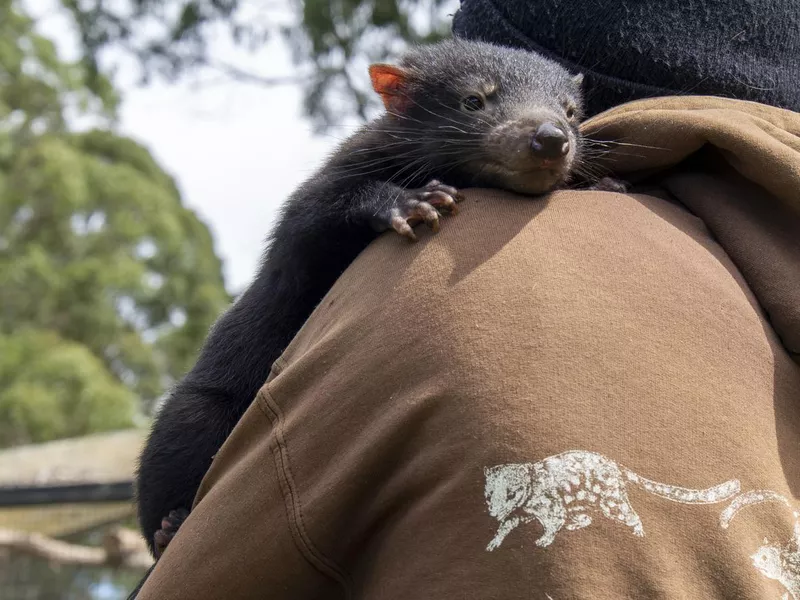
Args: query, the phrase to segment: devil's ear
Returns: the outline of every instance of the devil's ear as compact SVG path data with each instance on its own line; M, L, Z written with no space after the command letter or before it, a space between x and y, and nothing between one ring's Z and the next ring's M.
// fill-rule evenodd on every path
M582 73L578 73L578 74L573 76L572 80L575 85L579 87L581 86L584 80L584 76Z
M395 66L384 64L374 64L369 67L369 72L373 89L380 95L386 109L391 112L400 112L404 110L408 103L408 96L405 88L408 82L408 76L407 72L400 68Z

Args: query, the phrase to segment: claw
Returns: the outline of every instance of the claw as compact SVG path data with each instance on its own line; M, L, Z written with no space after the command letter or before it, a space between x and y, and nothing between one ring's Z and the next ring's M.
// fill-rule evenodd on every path
M412 228L423 221L434 233L439 231L441 211L454 215L458 213L457 202L463 200L463 196L455 188L441 184L438 180L432 180L423 188L415 190L408 190L406 196L401 198L395 208L391 208L390 225L396 232L413 241L417 239Z
M451 194L443 190L435 190L437 191L427 192L422 195L423 200L428 202L438 209L444 209L453 214L457 214L458 210L456 197L458 193Z
M154 533L154 547L156 558L160 557L166 548L177 533L180 527L189 514L187 510L183 509L179 509L170 511L169 515L163 518L161 522L162 528Z
M392 217L391 222L392 228L401 235L408 238L412 241L417 241L417 237L414 233L412 228L404 217L400 216L398 209L393 209L392 213L397 213Z
M421 202L415 207L413 212L424 220L427 225L435 232L438 232L439 228L439 220L440 214L433 205L427 202Z

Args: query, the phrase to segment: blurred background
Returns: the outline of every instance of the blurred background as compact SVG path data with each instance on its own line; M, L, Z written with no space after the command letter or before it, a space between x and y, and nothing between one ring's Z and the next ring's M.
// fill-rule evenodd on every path
M335 145L381 108L369 88L368 63L393 59L408 44L446 37L459 0L0 0L0 599L123 599L151 563L133 520L132 480L137 456L153 414L170 385L190 367L210 325L252 278L278 207L301 181L312 175Z

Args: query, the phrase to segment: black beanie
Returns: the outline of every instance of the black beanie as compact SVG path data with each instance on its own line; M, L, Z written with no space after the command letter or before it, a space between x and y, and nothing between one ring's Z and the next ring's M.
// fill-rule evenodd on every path
M455 36L536 51L557 60L570 70L584 73L588 114L592 115L618 104L638 98L669 95L715 95L754 101L800 112L800 0L461 0L461 6L454 18L453 31Z

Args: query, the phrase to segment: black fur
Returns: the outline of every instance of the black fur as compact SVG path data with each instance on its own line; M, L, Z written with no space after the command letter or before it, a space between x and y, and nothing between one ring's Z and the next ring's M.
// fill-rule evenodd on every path
M536 189L536 174L505 174L501 168L486 169L488 162L499 163L498 146L486 145L489 133L501 125L521 120L528 124L546 119L558 123L567 131L574 149L571 160L576 160L580 142L577 130L581 100L578 81L556 64L537 55L476 42L448 41L410 52L401 63L410 75L410 84L404 93L410 101L402 114L387 114L367 125L341 145L324 166L289 198L271 235L263 261L254 282L212 328L194 368L176 386L157 417L140 460L137 479L138 512L141 529L152 551L155 533L162 527L162 518L175 509L189 509L199 485L214 456L265 381L275 361L341 273L381 230L390 229L393 208L408 216L407 207L420 199L426 184L434 177L454 186L494 186L525 192L533 184L532 193L548 190ZM486 89L494 89L483 111L471 113L460 108L463 96ZM578 112L570 119L566 118L568 108Z

